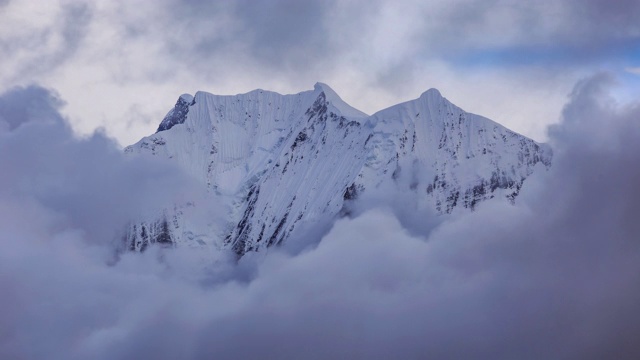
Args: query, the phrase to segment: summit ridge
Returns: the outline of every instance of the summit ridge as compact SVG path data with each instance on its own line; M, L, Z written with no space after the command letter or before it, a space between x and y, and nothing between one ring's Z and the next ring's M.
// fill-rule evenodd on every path
M173 246L206 246L218 249L232 249L239 258L249 252L261 251L304 235L304 229L316 223L349 214L351 205L362 197L389 190L412 195L408 207L433 209L434 213L446 214L458 211L473 211L480 203L495 198L514 203L525 180L537 168L551 166L551 149L484 117L466 112L450 102L435 89L428 89L418 98L383 109L370 116L350 106L328 85L316 82L313 90L287 95L262 90L231 96L221 96L199 91L193 98L183 94L161 123L157 132L126 148L127 153L152 155L176 163L202 184L215 199L197 199L163 212L157 219L142 219L133 225L126 237L127 246L133 250L142 250L167 231ZM224 225L194 224L189 214L208 201L223 203L226 210Z

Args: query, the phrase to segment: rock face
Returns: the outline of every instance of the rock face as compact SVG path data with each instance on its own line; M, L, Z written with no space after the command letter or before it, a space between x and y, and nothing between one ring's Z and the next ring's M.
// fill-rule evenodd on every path
M550 167L551 151L547 146L515 133L486 118L465 112L448 101L435 89L428 90L417 99L396 105L369 116L349 106L328 85L317 83L313 90L287 96L261 90L233 96L220 96L199 92L193 97L183 94L161 123L158 132L125 149L127 153L150 154L176 162L226 205L226 225L221 229L205 229L194 232L189 225L189 215L193 210L178 206L160 217L132 225L126 240L130 249L142 250L151 243L164 241L175 246L199 244L232 249L239 257L250 251L259 251L287 240L303 224L345 213L345 203L384 187L393 186L399 191L415 193L415 206L433 208L437 213L471 210L481 201L496 197L514 201L524 181L538 163ZM185 207L197 208L195 199Z
M157 132L163 131L171 129L174 125L181 124L185 121L189 110L189 106L195 104L192 96L187 94L183 94L178 100L176 104L172 110L167 114L159 126Z

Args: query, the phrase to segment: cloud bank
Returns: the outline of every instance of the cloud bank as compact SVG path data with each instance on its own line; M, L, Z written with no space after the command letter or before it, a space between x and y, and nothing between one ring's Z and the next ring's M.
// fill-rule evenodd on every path
M99 132L86 139L76 138L58 111L63 104L52 91L39 87L17 88L0 95L0 168L0 288L0 357L10 359L109 359L308 358L451 358L588 359L640 357L638 305L640 301L640 225L635 217L640 211L640 104L618 104L608 95L612 77L603 74L578 82L565 107L561 123L549 130L556 153L555 166L528 179L516 205L486 202L477 211L420 224L418 214L409 219L393 205L365 208L356 218L338 220L318 245L299 253L273 251L263 260L246 259L237 266L220 257L205 267L191 265L199 255L188 249L152 249L142 254L119 253L117 231L136 215L178 201L191 184L175 169L143 159L125 159L111 140Z

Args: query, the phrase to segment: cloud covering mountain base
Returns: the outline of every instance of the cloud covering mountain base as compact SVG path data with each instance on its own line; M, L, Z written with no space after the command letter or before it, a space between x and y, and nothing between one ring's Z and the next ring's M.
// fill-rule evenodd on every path
M310 233L308 237L323 237L317 245L302 251L271 251L264 259L245 258L237 265L222 254L202 265L202 255L189 248L167 249L153 248L143 253L117 253L113 235L133 216L180 200L186 192L201 191L173 168L141 159L126 159L101 133L87 139L76 139L57 112L55 96L41 88L16 89L0 98L0 117L14 116L0 132L0 287L0 358L94 359L321 358L584 358L639 358L640 316L635 308L640 301L640 191L640 104L617 105L608 96L611 79L606 75L598 75L577 84L560 124L549 130L556 156L550 171L538 171L526 182L515 206L496 201L483 203L475 212L419 221L421 213L408 218L394 200L362 203L354 218L338 220L326 234ZM23 105L24 111L7 110L7 98L14 107Z

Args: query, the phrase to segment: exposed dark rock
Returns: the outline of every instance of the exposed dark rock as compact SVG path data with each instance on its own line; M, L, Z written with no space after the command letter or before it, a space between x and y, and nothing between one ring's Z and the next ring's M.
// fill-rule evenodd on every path
M185 101L182 97L180 97L174 107L165 117L157 129L156 133L167 130L178 124L182 124L186 119L190 106L195 104L195 98L190 104Z

